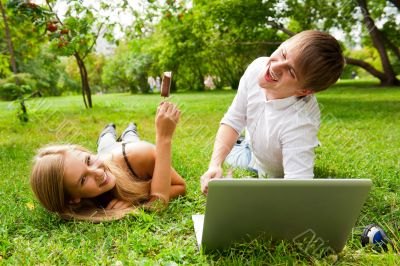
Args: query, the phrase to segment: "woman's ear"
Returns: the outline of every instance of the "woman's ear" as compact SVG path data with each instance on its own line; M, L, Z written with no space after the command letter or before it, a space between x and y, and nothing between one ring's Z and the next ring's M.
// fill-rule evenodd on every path
M79 198L73 198L75 199L70 199L69 202L71 204L75 204L80 203L81 199Z

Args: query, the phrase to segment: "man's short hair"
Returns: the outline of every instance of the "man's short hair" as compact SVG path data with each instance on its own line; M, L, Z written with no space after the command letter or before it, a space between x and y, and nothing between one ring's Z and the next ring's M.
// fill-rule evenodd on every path
M339 78L342 73L345 63L345 61L340 44L338 42L334 37L327 33L315 30L309 30L298 33L287 41L295 43L293 43L299 51L299 55L296 62L297 68L301 75L301 81L303 89L310 89L316 92L324 90L335 83Z

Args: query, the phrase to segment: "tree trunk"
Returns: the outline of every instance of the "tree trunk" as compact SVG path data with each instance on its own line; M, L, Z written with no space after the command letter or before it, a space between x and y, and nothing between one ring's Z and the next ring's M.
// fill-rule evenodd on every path
M275 28L276 29L280 30L288 35L292 37L293 36L297 33L295 33L293 32L283 26L282 24L274 22L275 21L268 20L266 23L271 26Z
M29 119L28 118L27 109L25 103L25 99L22 97L20 100L20 106L22 111L22 115L19 116L20 121L24 122L28 122Z
M7 18L1 0L0 2L0 8L2 15L4 23L5 29L5 33L7 41L9 53L10 55L10 62L12 70L15 76L18 73L17 70L14 53L14 50L12 41L9 29ZM16 77L16 82L18 86L19 84L18 79Z
M85 106L85 108L89 108L88 107L86 99L86 95L84 87L84 83L82 78L84 74L83 75L83 70L82 70L80 58L78 54L76 52L74 55L76 59L80 73L81 77L81 90L83 99Z
M364 69L372 75L382 81L383 80L386 78L385 74L379 71L373 67L373 66L366 62L362 60L348 57L345 57L346 63L351 65L355 65L360 67Z
M15 76L15 82L17 86L21 85L17 76L18 72L16 65L14 51L13 45L9 28L6 14L3 6L1 0L0 1L0 9L3 19L4 23L5 33L7 41L8 48L10 56L10 64L13 72ZM23 95L20 95L19 98L22 115L19 116L19 119L23 122L28 122L28 116L27 109L25 104L25 100Z
M89 82L87 70L83 61L82 59L81 64L82 62L83 76L83 81L84 87L86 94L88 102L89 109L90 108L92 108L92 103L91 92Z
M369 13L367 5L366 0L357 0L358 4L361 9L364 18L364 22L367 28L372 40L375 47L378 51L381 60L382 66L384 73L384 78L380 79L381 85L388 86L393 86L400 85L400 81L397 79L389 60L386 49L384 45L383 39L381 36L381 32L379 31Z
M91 94L88 77L87 71L83 61L77 52L75 52L74 56L75 56L80 72L81 78L82 94L84 102L86 108L92 108L92 103Z
M398 47L391 42L386 36L386 35L381 34L381 38L382 37L384 42L391 51L392 49L392 51L398 59L400 62L400 51L399 47Z

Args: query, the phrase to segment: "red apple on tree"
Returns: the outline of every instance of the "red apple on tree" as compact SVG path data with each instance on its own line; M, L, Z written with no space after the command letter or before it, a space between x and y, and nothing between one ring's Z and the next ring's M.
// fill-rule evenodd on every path
M68 34L69 33L69 29L62 29L60 32L60 34Z
M47 30L49 30L51 32L55 32L57 29L58 28L56 24L50 23L48 23L47 26Z
M35 9L39 7L37 4L33 3L28 3L26 4L29 8L34 9Z

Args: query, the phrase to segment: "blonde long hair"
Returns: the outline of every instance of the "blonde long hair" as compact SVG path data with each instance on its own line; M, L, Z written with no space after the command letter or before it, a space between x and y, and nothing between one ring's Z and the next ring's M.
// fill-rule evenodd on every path
M81 203L77 204L70 204L68 196L64 189L63 183L64 175L64 163L66 153L78 150L79 151L90 152L86 149L77 145L52 145L40 149L34 159L30 179L31 187L36 197L39 201L48 211L57 213L65 219L75 219L95 222L115 220L120 219L126 215L136 211L135 206L139 206L150 199L150 184L151 180L140 180L136 177L131 175L126 171L112 161L107 161L104 163L106 168L111 171L116 178L116 184L113 191L113 197L126 201L132 202L132 207L118 210L106 210L96 205L93 199L82 199Z

